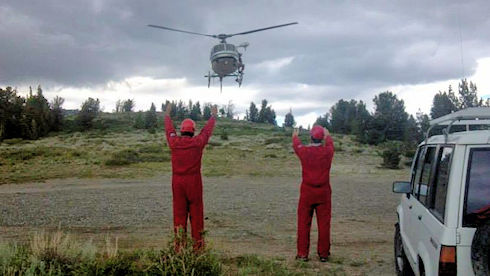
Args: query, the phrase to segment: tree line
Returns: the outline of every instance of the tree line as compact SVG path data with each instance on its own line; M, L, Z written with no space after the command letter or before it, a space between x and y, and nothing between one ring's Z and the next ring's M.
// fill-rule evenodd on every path
M463 79L458 85L457 95L449 85L448 91L440 91L434 96L430 116L421 112L417 113L415 117L405 111L404 101L400 99L393 93L389 91L380 93L373 98L374 112L369 112L363 101L341 99L331 107L329 111L318 117L315 123L326 127L335 133L355 135L360 143L379 144L388 141L401 141L412 145L422 140L429 126L429 120L469 107L490 106L490 99L484 100L478 97L476 84ZM62 107L64 99L57 96L50 102L44 97L42 89L39 85L35 94L31 89L26 97L18 96L16 89L9 87L0 90L0 140L11 138L36 139L46 135L51 131L59 131L65 129L64 111ZM164 113L167 103L172 106L171 118L175 120L190 118L197 121L210 119L211 115L211 103L189 102L167 100L161 104L161 109ZM76 129L81 131L93 128L95 120L101 111L99 99L88 98L75 113L74 124ZM275 111L266 99L262 99L260 108L252 101L246 112L244 120L257 123L277 124ZM153 102L147 112L138 111L132 118L134 127L140 129L156 130L157 125L157 116L156 107ZM135 101L131 99L117 101L113 113L134 113ZM219 107L219 116L232 119L235 114L233 102ZM285 116L283 127L294 127L296 123L291 109Z
M421 141L429 127L429 123L430 119L434 119L462 109L473 107L490 106L490 99L484 101L483 98L479 98L476 84L469 82L465 79L462 79L458 86L457 96L450 85L448 91L439 91L433 98L432 106L430 112L430 116L420 111L414 116L408 114L405 110L404 100L398 99L394 93L387 91L380 93L373 98L374 108L374 112L369 112L364 102L353 99L349 100L342 99L335 103L330 109L330 111L318 117L315 123L326 127L335 133L355 135L359 142L370 144L379 144L388 141L400 141L413 145ZM284 126L291 127L295 125L294 117L291 110L285 116Z
M437 93L433 98L430 116L420 111L414 116L408 114L405 110L405 105L403 100L397 98L395 94L389 91L383 92L375 96L373 100L374 106L373 114L366 109L366 104L362 101L352 100L348 101L341 99L331 107L330 111L317 118L315 123L328 128L335 133L351 134L356 136L360 142L370 144L379 144L388 141L401 141L413 144L421 141L429 127L429 121L462 109L471 107L490 106L490 99L484 100L478 97L477 88L476 84L469 82L465 79L462 79L458 86L458 95L455 94L450 85L447 92L445 91Z
M15 138L36 139L47 134L51 131L56 131L60 130L63 118L62 107L64 99L60 97L55 97L51 103L44 97L42 89L39 85L35 94L30 87L29 94L25 97L17 95L17 91L11 87L7 87L4 89L0 88L0 140L11 138Z

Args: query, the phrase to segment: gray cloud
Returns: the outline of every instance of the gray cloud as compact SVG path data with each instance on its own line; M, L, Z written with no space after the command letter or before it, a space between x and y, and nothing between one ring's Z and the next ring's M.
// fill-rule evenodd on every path
M231 33L299 20L300 25L230 38L229 42L238 43L248 40L251 44L244 56L247 67L244 85L275 87L284 83L285 89L271 89L259 95L272 99L302 100L295 92L293 83L304 83L319 88L308 96L315 100L326 101L340 97L356 97L359 90L398 84L416 84L461 77L460 32L463 39L464 70L467 75L474 71L477 59L488 55L490 42L490 6L487 1L387 1L297 1L292 3L281 1L259 1L234 3L218 1L157 1L99 1L18 1L8 0L0 5L0 36L3 44L0 53L0 83L15 85L27 83L51 83L74 86L94 86L136 75L164 78L186 78L193 84L205 85L203 76L209 69L209 50L218 41L208 38L150 29L145 24L157 24L204 33ZM258 65L264 62L293 56L291 63L271 73Z

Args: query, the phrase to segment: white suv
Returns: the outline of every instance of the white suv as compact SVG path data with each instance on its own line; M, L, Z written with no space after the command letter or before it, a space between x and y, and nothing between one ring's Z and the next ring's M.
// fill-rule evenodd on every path
M490 108L481 107L462 110L431 121L431 128L428 132L426 141L419 145L412 165L410 182L393 182L393 192L402 194L401 203L397 206L398 222L395 226L394 250L395 254L395 268L398 275L489 275L490 219L490 130L486 130L490 124ZM428 137L432 128L441 126L447 126L443 131L444 135ZM461 127L467 131L450 133L451 127Z

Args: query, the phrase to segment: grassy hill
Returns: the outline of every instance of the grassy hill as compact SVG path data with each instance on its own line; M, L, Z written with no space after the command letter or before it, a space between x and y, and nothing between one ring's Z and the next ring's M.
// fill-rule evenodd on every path
M162 174L168 174L171 170L170 153L166 144L161 113L159 116L159 127L155 133L151 133L146 130L132 128L134 114L120 114L104 113L96 120L94 129L84 132L65 132L53 133L48 137L32 141L15 139L5 140L0 145L0 184L39 181L56 178L92 178L96 177L109 178L134 178L149 177ZM218 122L203 158L203 175L208 176L296 176L301 172L291 147L291 130L269 125L219 118ZM352 172L379 173L381 160L377 153L377 148L357 143L352 136L334 135L336 154L332 173L347 173ZM308 141L308 134L306 130L300 135L304 142ZM199 130L205 122L198 122ZM178 129L179 122L174 122ZM67 124L73 123L69 118Z
M392 233L398 196L391 194L391 182L408 178L408 169L390 170L381 168L378 148L357 143L352 136L333 134L336 150L332 166L333 212L332 230L333 252L329 264L318 263L312 250L312 263L294 262L296 227L296 208L301 170L300 164L291 147L291 131L269 125L220 118L203 158L204 191L207 238L213 250L199 260L192 259L194 255L175 255L172 251L172 224L170 172L170 153L166 143L160 113L158 130L154 133L133 128L134 114L115 114L105 113L97 119L92 130L84 132L70 131L53 133L48 137L33 141L14 139L3 141L0 145L0 184L31 182L21 185L0 185L0 211L0 274L13 275L21 271L52 271L52 274L129 274L141 275L186 268L190 262L207 270L216 268L217 274L234 275L384 275L392 271ZM57 229L71 236L70 240L62 234L43 235ZM305 130L300 136L306 143L310 136ZM73 125L73 118L68 118L66 129ZM119 238L118 245L106 239ZM198 122L199 130L205 122ZM55 178L44 183L37 182Z

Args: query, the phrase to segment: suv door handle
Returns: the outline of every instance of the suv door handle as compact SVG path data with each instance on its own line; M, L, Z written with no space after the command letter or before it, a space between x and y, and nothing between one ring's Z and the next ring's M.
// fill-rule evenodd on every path
M422 216L420 215L418 215L418 219L421 220L422 218Z

